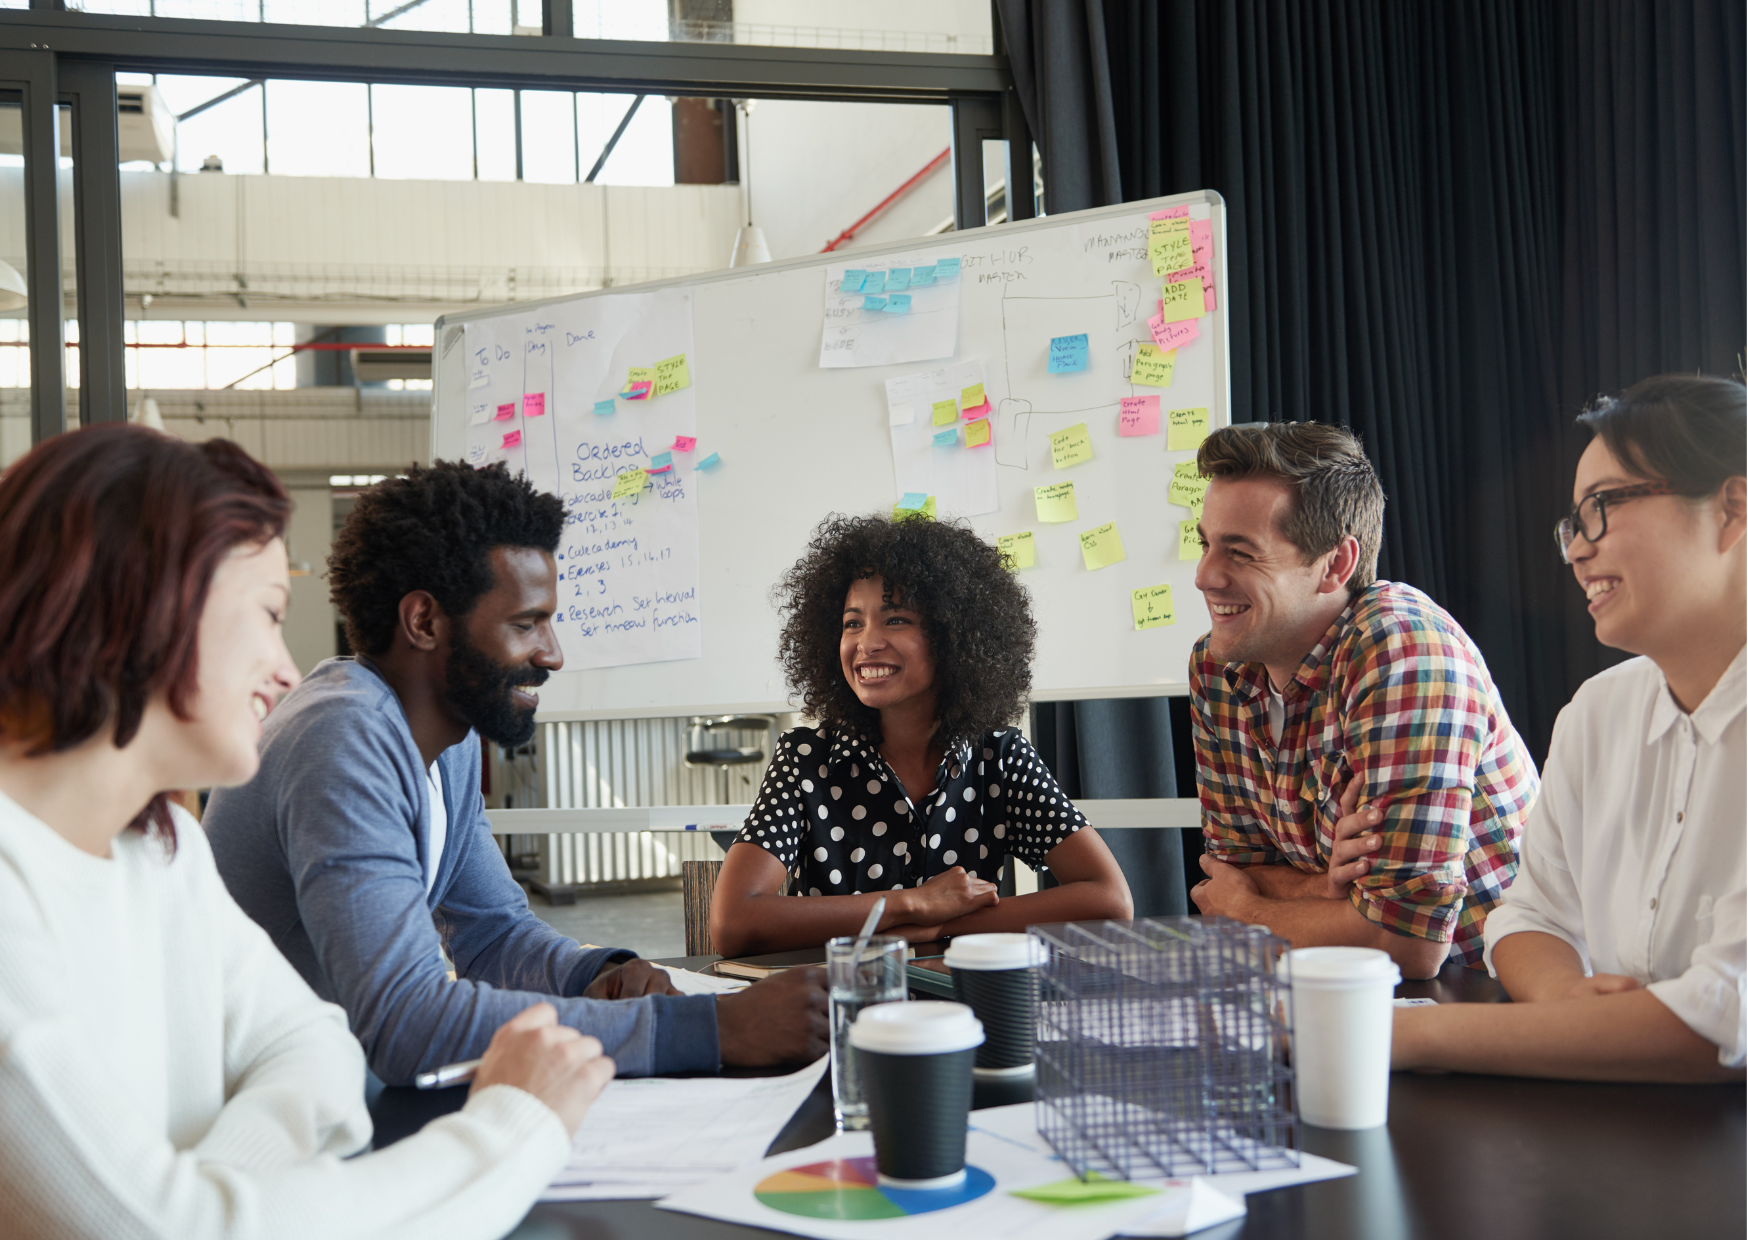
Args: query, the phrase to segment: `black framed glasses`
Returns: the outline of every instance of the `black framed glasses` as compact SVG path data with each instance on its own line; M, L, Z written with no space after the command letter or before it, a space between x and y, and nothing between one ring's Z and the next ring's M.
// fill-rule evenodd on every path
M1677 494L1676 489L1668 483L1657 482L1631 485L1592 493L1579 503L1570 515L1557 523L1554 534L1563 562L1570 564L1569 549L1572 542L1580 535L1593 544L1599 541L1607 532L1607 512L1609 507L1636 498Z

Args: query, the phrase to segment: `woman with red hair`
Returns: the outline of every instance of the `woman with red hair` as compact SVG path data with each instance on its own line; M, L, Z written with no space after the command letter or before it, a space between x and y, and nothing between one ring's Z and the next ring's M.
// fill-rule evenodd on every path
M537 1004L498 1030L463 1109L382 1153L346 1160L370 1144L362 1052L339 1008L319 1000L225 891L200 826L165 794L171 789L244 783L255 773L260 720L298 677L280 633L289 596L283 532L291 505L276 479L231 442L186 443L142 427L98 426L47 440L0 477L0 1212L8 1237L249 1236L499 1235L511 1228L567 1157L570 1135L614 1071L597 1041L556 1025L551 1007Z

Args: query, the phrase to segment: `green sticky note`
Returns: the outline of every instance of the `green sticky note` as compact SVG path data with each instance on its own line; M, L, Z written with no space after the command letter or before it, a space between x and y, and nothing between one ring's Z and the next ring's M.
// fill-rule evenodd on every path
M1031 531L1025 531L1020 533L998 537L998 551L1006 558L1009 570L1018 570L1035 566L1035 549L1034 536Z
M1057 469L1067 468L1093 459L1093 451L1088 427L1084 422L1061 431L1052 433L1050 437L1053 465Z
M966 424L964 442L966 447L978 447L987 445L991 440L991 430L987 419L977 419Z
M1079 539L1086 568L1090 571L1095 570L1123 561L1126 557L1115 521L1079 533Z
M893 520L898 520L918 518L936 519L937 511L936 496L928 495L921 507L906 509L895 503L892 512Z
M1038 519L1041 523L1059 523L1079 519L1073 482L1064 482L1035 488L1034 493Z
M1132 610L1134 627L1137 631L1175 624L1172 588L1169 583L1132 590Z
M1194 460L1179 462L1174 468L1167 499L1171 502L1188 507L1199 519L1209 484L1209 480L1200 476Z
M1193 277L1164 285L1162 289L1160 315L1162 323L1170 323L1199 317L1206 311L1202 284L1199 277ZM1174 271L1181 268L1170 268Z
M630 469L616 476L611 498L617 500L635 497L644 489L648 482L647 473L641 469Z
M1169 410L1168 436L1167 449L1171 451L1196 448L1205 440L1209 432L1209 412L1205 406L1185 409Z
M1162 351L1155 343L1142 343L1138 348L1131 371L1131 383L1166 388L1171 385L1175 365L1176 349Z
M1180 521L1179 560L1199 560L1203 552L1200 533L1198 529L1199 521L1193 517L1191 519Z
M681 354L658 362L654 369L655 375L654 395L659 396L673 393L690 386L689 372L685 354Z
M953 399L932 402L932 424L936 426L942 426L951 424L957 421L959 416L958 406Z
M1110 1180L1095 1172L1085 1181L1073 1178L1024 1189L1010 1190L1011 1195L1054 1205L1096 1204L1158 1194L1159 1189L1122 1180Z
M985 392L983 383L978 383L963 388L960 395L960 405L965 408L972 408L982 405L985 399Z
M1189 267L1193 262L1193 250L1191 238L1187 228L1149 235L1149 256L1154 274L1160 276ZM1158 221L1165 224L1171 221Z

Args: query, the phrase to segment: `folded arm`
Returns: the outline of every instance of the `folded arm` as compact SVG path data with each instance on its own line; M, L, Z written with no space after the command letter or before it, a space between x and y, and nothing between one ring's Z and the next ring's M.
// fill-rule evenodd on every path
M1002 898L998 904L978 909L935 928L934 938L976 933L1021 932L1032 925L1074 921L1125 920L1133 916L1133 903L1127 882L1108 848L1091 827L1082 827L1051 850L1044 860L1060 885L1047 890Z

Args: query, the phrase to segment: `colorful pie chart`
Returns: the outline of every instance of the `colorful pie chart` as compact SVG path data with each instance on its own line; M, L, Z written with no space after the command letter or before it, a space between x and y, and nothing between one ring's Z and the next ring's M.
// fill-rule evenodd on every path
M967 1165L965 1179L958 1185L940 1189L903 1189L879 1185L875 1157L868 1157L807 1164L774 1174L754 1186L755 1199L769 1208L798 1216L836 1220L875 1220L924 1214L972 1201L992 1191L995 1179L983 1169Z

